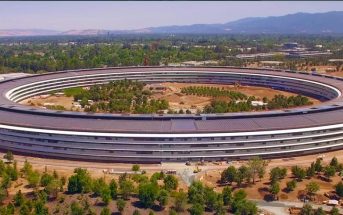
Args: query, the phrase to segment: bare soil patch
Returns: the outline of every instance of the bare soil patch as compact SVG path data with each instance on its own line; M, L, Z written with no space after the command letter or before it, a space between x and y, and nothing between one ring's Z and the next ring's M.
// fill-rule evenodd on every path
M297 94L263 87L249 86L240 86L220 84L175 83L173 82L166 82L160 84L166 88L166 90L156 91L152 93L151 99L164 99L168 101L171 110L176 111L189 109L192 113L196 113L197 110L202 110L205 106L210 104L215 98L205 96L187 95L181 93L181 89L185 87L194 86L217 87L227 89L227 90L238 91L245 94L249 96L254 96L261 101L263 97L267 97L269 99L273 98L275 95L294 96ZM73 106L74 102L73 97L68 97L64 95L41 95L26 99L20 102L21 104L44 108L49 105L53 106L63 106L66 110L79 111L79 109ZM318 100L313 98L309 98L313 104L318 104L321 102ZM151 85L147 84L145 88L148 89Z
M152 96L155 99L164 99L168 101L171 109L173 110L186 109L198 109L202 110L206 105L210 104L213 98L209 97L205 97L192 95L187 95L181 94L181 89L187 87L194 86L217 87L227 89L227 90L238 91L245 94L249 96L255 96L256 98L261 100L263 97L267 97L269 99L273 98L276 95L293 96L297 95L294 93L277 90L269 88L252 86L240 86L220 84L182 83L166 82L160 84L164 86L168 89L163 92L154 93ZM313 104L318 104L321 102L318 100L313 98L309 98Z
M293 191L289 192L286 189L286 183L294 179L292 175L290 166L286 165L279 165L287 168L287 176L280 181L280 191L278 195L279 200L288 201L300 201L302 195L307 193L305 191L306 185L310 182L316 182L320 187L320 189L314 197L313 201L318 204L322 204L326 200L330 199L323 194L334 191L334 185L335 185L342 180L341 177L336 174L330 181L323 180L321 177L323 175L316 175L311 178L306 178L302 181L298 181L296 187ZM265 176L262 180L258 180L253 184L243 184L240 188L233 182L232 186L234 190L239 189L244 189L246 192L249 199L266 199L270 194L269 189L270 185L269 176L269 170L273 167L275 167L275 165L271 166L268 166ZM215 190L221 192L225 186L219 183L222 170L211 170L196 177L205 184L211 187L214 187Z
M41 107L41 108L45 106L55 106L59 105L63 106L66 110L72 110L74 99L73 101L73 97L68 97L63 95L59 96L51 95L45 95L43 96L35 96L31 98L26 99L20 102L20 104L28 105L32 106Z

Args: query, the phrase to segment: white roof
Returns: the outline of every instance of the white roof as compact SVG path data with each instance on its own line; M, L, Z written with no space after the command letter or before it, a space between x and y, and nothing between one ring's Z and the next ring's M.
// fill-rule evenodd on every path
M330 200L329 199L328 204L334 205L338 205L338 201L336 200Z

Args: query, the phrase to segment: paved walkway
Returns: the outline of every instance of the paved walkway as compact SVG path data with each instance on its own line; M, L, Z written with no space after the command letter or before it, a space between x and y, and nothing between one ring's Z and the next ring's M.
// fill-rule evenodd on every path
M275 201L269 202L262 200L250 199L255 202L256 202L257 206L260 208L264 209L277 215L289 215L288 208L293 207L299 207L299 208L303 207L303 202L282 201ZM329 211L333 208L331 207L333 206L321 205L310 203L314 209L321 207L325 210ZM340 207L338 207L340 214L343 214L343 209Z

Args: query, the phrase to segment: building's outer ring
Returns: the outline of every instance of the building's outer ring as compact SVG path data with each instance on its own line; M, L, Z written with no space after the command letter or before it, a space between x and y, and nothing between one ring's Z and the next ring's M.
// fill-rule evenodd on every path
M70 71L26 77L0 83L0 149L33 155L74 159L125 162L155 162L168 161L245 159L254 156L260 156L265 158L295 156L314 153L319 153L343 148L343 78L289 71L220 67L200 68L134 67L132 68L114 68ZM63 111L52 111L20 105L17 102L29 97L55 90L77 86L87 86L125 78L148 82L176 81L183 82L244 84L270 87L315 97L323 101L321 105L283 110L262 112L195 115L148 115L92 114Z

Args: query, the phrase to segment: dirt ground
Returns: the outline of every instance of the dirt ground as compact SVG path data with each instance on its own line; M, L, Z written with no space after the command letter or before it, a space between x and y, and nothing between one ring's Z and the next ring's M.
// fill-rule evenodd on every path
M271 98L279 94L286 96L293 96L297 94L288 92L261 87L249 86L241 86L213 84L202 84L180 83L175 83L167 82L160 84L168 88L165 91L153 92L152 98L157 99L166 99L169 103L170 109L176 111L189 109L192 113L196 113L198 109L202 110L206 105L210 104L213 99L212 97L206 97L191 95L187 95L181 94L181 89L185 87L192 86L203 86L224 88L229 90L233 90L241 92L249 96L254 96L259 99L261 99L264 97ZM57 96L55 95L41 95L26 99L20 102L21 104L34 106L39 107L43 107L49 105L59 105L64 106L66 110L70 110L77 111L77 109L73 108L73 98L62 95ZM318 104L321 101L311 98L310 99L314 104ZM150 84L145 87L149 88Z
M279 200L290 201L300 201L298 197L303 191L306 185L311 181L317 182L320 186L320 190L314 199L318 204L327 199L324 195L325 192L333 191L333 186L342 179L338 176L333 177L331 182L323 181L315 176L311 179L305 179L301 182L298 182L295 190L287 193L284 189L287 182L293 179L291 175L290 167L294 165L305 167L309 166L317 157L323 157L323 164L328 164L332 157L336 156L339 162L343 162L343 150L322 154L318 154L280 159L276 159L268 160L268 164L265 176L261 181L256 180L256 184L242 187L247 193L249 199L264 199L268 196L269 178L268 174L270 169L277 166L282 167L286 167L288 171L287 177L281 181L280 186L281 190L278 196ZM113 178L118 180L119 174L104 174L103 170L108 169L112 169L116 171L123 172L131 170L132 164L124 163L120 163L76 161L60 159L39 158L35 157L20 155L14 155L14 159L18 162L17 164L19 169L23 167L24 161L27 160L31 163L34 169L42 172L46 170L49 172L56 170L59 175L67 177L71 176L75 168L86 168L94 178L105 177L105 181L109 181ZM246 163L246 161L234 161L229 164L222 162L205 162L205 165L199 167L202 171L195 175L195 179L200 180L210 187L214 187L216 191L220 191L224 188L217 183L220 177L221 172L230 165L239 166ZM195 169L197 165L191 162L191 166L186 166L185 163L163 163L161 164L140 164L141 169L146 171L147 176L151 176L154 172L158 172L162 170L175 170L179 179L179 187L187 191L187 184L183 180L180 173L186 170L191 170ZM56 214L63 214L63 211L68 210L70 204L74 201L79 201L83 198L88 198L89 202L93 205L98 215L102 207L101 198L87 195L65 195L65 202L56 201L48 203L48 207L55 211L57 207L61 212ZM126 203L125 214L131 214L136 207L142 214L147 214L151 211L140 207L137 198L133 197ZM26 180L19 179L10 190L10 196L12 196L20 189L23 193L30 192ZM155 214L167 214L166 211L160 211L157 207L153 210ZM108 206L113 211L117 211L115 201ZM1 158L5 153L0 153Z
M343 77L343 71L338 71L340 72L328 72L325 74L329 75Z
M22 168L25 160L29 161L32 164L33 168L41 172L45 171L46 167L50 171L56 170L60 175L68 177L73 174L74 168L87 168L93 177L101 177L105 175L103 170L114 169L112 170L124 172L131 170L133 164L125 163L97 162L85 161L77 161L62 159L43 158L21 155L15 155L15 159L18 163L18 168ZM290 168L295 165L306 167L308 166L319 157L323 157L323 163L329 163L331 159L335 156L339 162L343 162L343 150L339 150L337 151L330 152L323 154L316 154L304 156L285 158L274 159L268 160L267 173L272 168L277 166L282 167ZM205 166L198 166L202 171L195 176L199 179L206 176L206 181L211 185L216 186L216 177L219 177L219 173L230 165L238 167L247 161L233 161L228 164L224 162L205 162ZM141 170L145 170L148 175L164 170L174 170L178 172L181 172L185 170L193 170L197 167L196 163L191 163L191 166L186 166L184 162L175 163L169 162L171 163L153 164L140 164ZM119 174L109 175L111 174L106 174L107 178L118 177ZM4 153L0 153L0 157L3 157Z
M326 72L331 70L336 71L336 66L332 65L326 65L324 66L310 66L303 68L305 67L300 67L297 69L301 70L305 70L310 72L312 68L315 68L316 70L316 72L321 73L326 73L331 74L335 72Z
M341 181L341 177L337 176L333 177L331 181L326 181L322 180L319 176L315 176L310 179L305 179L297 183L295 190L287 193L286 187L286 183L294 179L292 176L290 168L287 167L288 171L287 177L281 180L280 185L280 191L278 195L279 200L290 201L299 201L300 195L304 192L306 185L310 182L316 182L321 187L314 199L317 203L321 203L325 200L330 200L323 194L334 190L334 185ZM241 188L247 192L248 198L253 199L263 199L268 200L269 195L270 195L268 190L270 185L268 171L267 172L262 180L258 179L255 184L247 185L243 184ZM220 179L220 175L221 171L216 170L208 171L198 179L211 187L215 187L215 191L221 191L225 187L217 183ZM235 189L239 189L234 182L233 187Z
M163 92L158 92L153 94L152 97L155 99L164 99L168 101L171 109L173 110L186 109L193 109L193 113L197 109L203 109L206 105L210 104L213 98L209 97L196 96L192 95L185 95L181 94L181 89L185 87L194 86L198 86L215 87L224 88L230 90L238 91L245 94L249 96L254 96L259 99L262 100L263 97L271 98L279 94L286 96L293 96L297 94L263 87L249 86L239 86L220 84L203 84L183 83L166 82L160 84L168 89ZM319 104L321 101L311 98L309 99L315 104Z
M59 105L63 106L66 110L72 110L74 99L73 101L73 97L68 97L63 95L59 96L51 95L44 95L42 96L35 96L24 100L20 102L20 104L29 105L31 106L42 107L46 106L47 104L52 106L53 105Z

